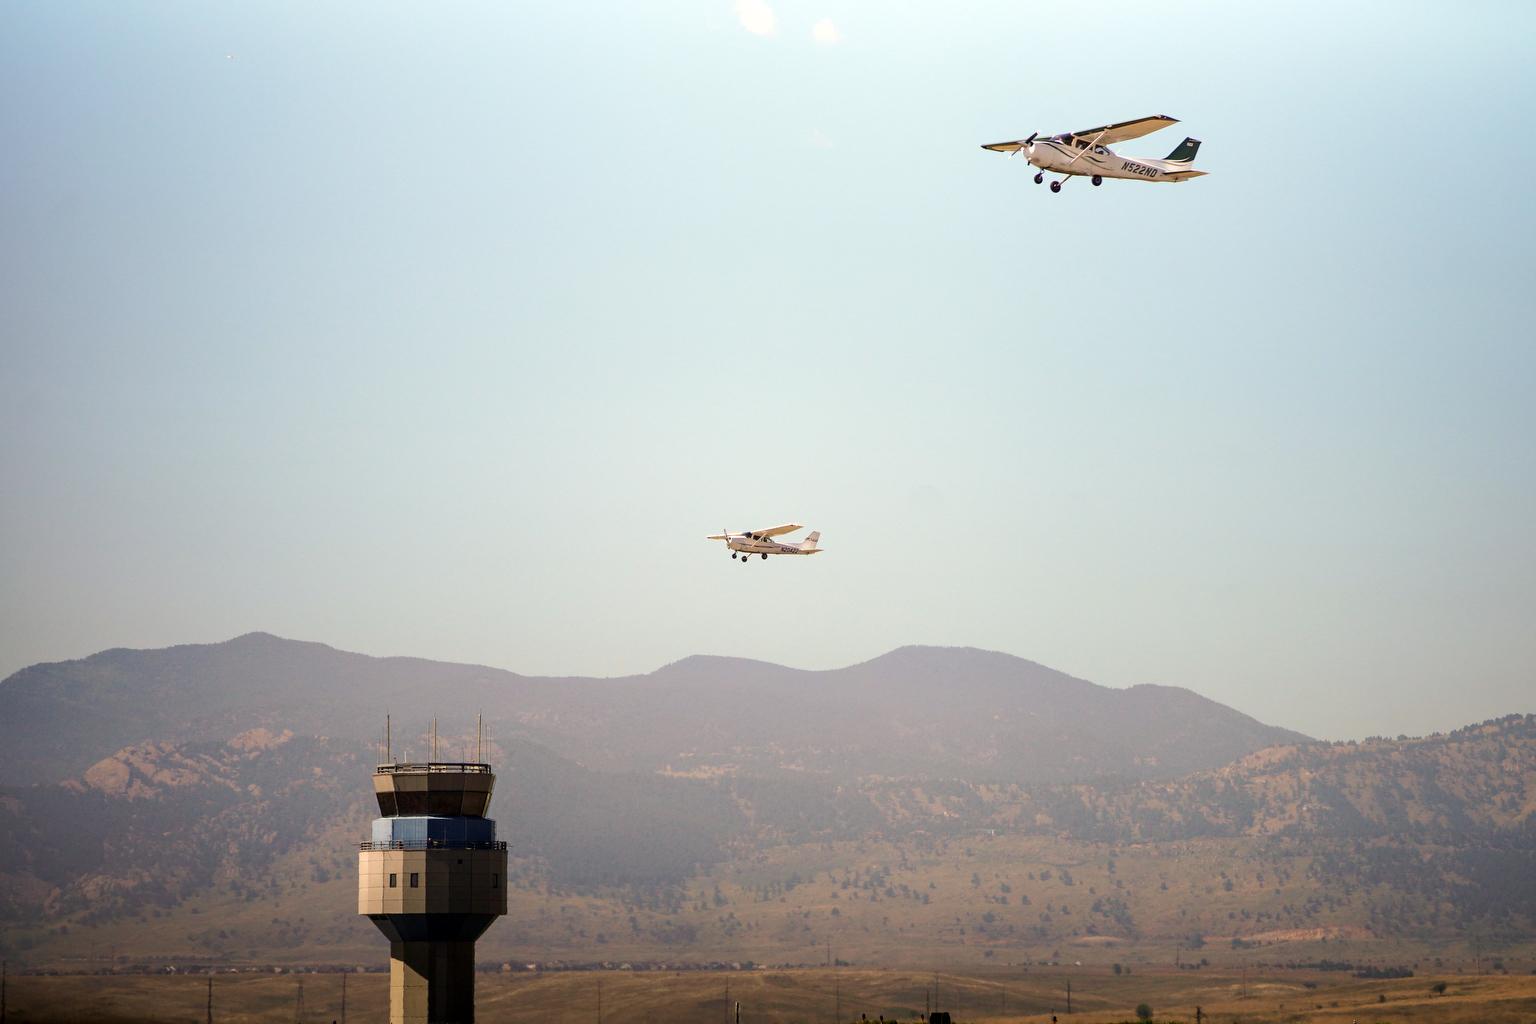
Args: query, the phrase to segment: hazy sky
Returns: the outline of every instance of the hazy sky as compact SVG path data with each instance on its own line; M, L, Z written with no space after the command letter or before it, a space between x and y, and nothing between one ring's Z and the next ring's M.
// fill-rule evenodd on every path
M631 674L701 651L833 668L912 642L1002 649L1108 685L1182 684L1270 722L1329 737L1426 732L1536 707L1536 131L1536 5L1528 3L905 3L799 0L681 3L45 3L0 4L0 673L111 647L212 641L259 629L365 652L481 662L536 674ZM1211 176L1178 186L1074 180L1055 196L982 144L1156 113L1184 123L1120 150L1160 158L1190 133ZM825 555L740 565L703 536L791 520L822 530Z

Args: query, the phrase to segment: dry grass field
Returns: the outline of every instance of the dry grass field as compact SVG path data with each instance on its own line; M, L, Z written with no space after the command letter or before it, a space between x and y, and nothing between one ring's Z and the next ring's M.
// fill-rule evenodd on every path
M1293 972L1249 973L1138 970L1126 975L1091 969L1036 968L1025 970L933 974L904 970L765 970L730 972L580 972L481 974L478 984L479 1020L512 1024L597 1024L600 992L602 1021L618 1024L729 1024L728 1007L740 1001L742 1024L834 1024L839 1004L842 1022L915 1020L937 988L938 1005L966 1024L1004 1024L1048 1021L1053 1013L1066 1020L1066 987L1072 983L1072 1021L1085 1024L1134 1021L1136 1004L1148 1002L1157 1021L1193 1021L1197 1004L1215 1024L1279 1024L1294 1021L1437 1024L1529 1024L1536 1021L1536 976L1467 975L1367 981L1335 973ZM178 1022L194 1024L206 1020L206 976L11 976L7 994L7 1024ZM214 1019L223 1022L323 1022L341 1019L341 974L265 974L215 975ZM347 1021L383 1021L388 980L382 974L347 976ZM1436 981L1448 983L1443 996L1430 991ZM295 1014L302 981L304 1013Z

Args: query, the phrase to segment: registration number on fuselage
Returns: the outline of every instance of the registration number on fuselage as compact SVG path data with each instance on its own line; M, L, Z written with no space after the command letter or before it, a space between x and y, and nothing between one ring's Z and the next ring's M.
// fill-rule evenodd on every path
M1151 178L1155 178L1159 172L1155 169L1132 161L1123 161L1121 169L1135 174Z

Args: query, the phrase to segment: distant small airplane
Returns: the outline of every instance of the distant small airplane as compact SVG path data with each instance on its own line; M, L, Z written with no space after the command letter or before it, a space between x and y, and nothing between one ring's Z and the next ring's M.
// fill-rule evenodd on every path
M1146 135L1178 122L1164 114L1040 139L1038 132L1022 140L983 145L983 149L1010 154L1025 153L1028 163L1042 169L1034 175L1035 184L1043 183L1045 172L1060 173L1065 177L1050 183L1052 193L1060 193L1063 182L1073 176L1090 176L1093 186L1100 186L1105 177L1158 182L1179 182L1208 173L1190 168L1201 142L1188 137L1165 159L1129 159L1118 156L1107 147L1112 144Z
M816 546L820 536L819 531L810 532L804 541L794 544L781 542L771 539L781 535L791 533L803 528L800 524L784 524L766 529L734 534L726 531L719 535L712 535L706 539L725 541L733 559L737 558L739 552L743 564L754 554L760 554L764 560L771 555L810 555L824 550Z

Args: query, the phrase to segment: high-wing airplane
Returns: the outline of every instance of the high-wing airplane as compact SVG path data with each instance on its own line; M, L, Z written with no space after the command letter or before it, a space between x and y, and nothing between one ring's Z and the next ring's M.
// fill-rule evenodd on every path
M754 554L760 554L764 560L771 555L811 555L823 550L816 546L820 536L819 531L810 532L804 541L794 544L777 541L772 538L800 530L802 526L798 524L784 524L766 529L733 534L727 531L719 535L712 535L706 539L725 541L733 559L737 558L739 553L743 564Z
M1065 180L1073 176L1090 176L1093 185L1100 186L1105 177L1162 182L1179 182L1209 173L1192 169L1191 165L1200 145L1199 139L1187 138L1164 159L1131 159L1118 156L1108 148L1112 144L1146 135L1176 123L1176 119L1161 114L1135 120L1041 138L1037 132L1022 140L984 145L984 149L1010 154L1024 153L1029 164L1040 168L1033 178L1037 184L1043 183L1045 172L1059 173L1065 176L1050 183L1052 193L1059 193Z

